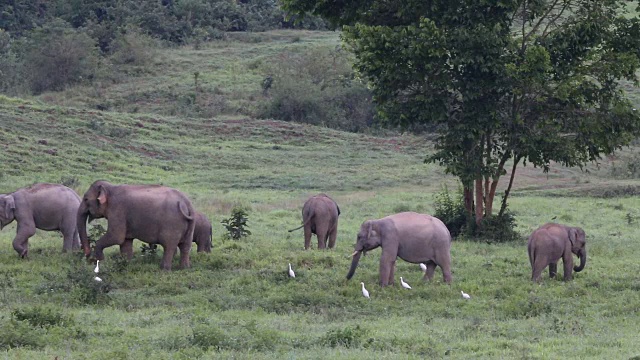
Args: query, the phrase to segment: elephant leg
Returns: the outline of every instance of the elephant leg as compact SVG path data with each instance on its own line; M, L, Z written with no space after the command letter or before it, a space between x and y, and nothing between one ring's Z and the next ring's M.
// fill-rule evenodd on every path
M549 277L554 279L557 273L557 263L553 263L549 264Z
M311 228L310 224L306 224L304 227L304 248L305 250L309 250L311 245L311 237L312 235Z
M318 226L317 229L317 233L316 231L318 242L318 249L325 249L326 247L327 234L327 230L322 226Z
M430 281L433 277L435 272L436 266L435 262L431 261L427 261L425 264L427 267L427 269L423 278L424 280L428 280Z
M452 280L452 275L450 267L450 263L447 261L439 264L440 267L443 273L443 279L445 283L450 284L451 284Z
M337 235L337 226L334 226L329 233L328 246L331 249L335 248L335 246Z
M63 235L63 252L67 252L79 248L79 239L77 231L74 226L72 227L65 227L64 229L60 229ZM77 239L77 244L76 242Z
M35 224L29 224L25 225L19 224L16 235L13 241L13 247L20 257L23 258L27 257L28 253L28 239L36 233Z
M190 260L190 252L192 244L192 242L191 241L187 241L182 243L178 246L180 250L180 265L182 269L190 268L191 267Z
M104 256L103 249L115 245L122 245L126 240L125 236L126 232L123 228L109 225L107 231L101 238L96 241L95 248L95 258L98 260L103 260ZM115 219L109 221L115 223L118 221Z
M131 260L133 257L133 239L129 238L126 238L124 242L120 245L120 252L121 256L122 256L128 260Z
M568 281L572 280L573 264L573 259L572 255L570 251L565 251L568 252L568 256L566 253L563 257L564 274L564 281Z
M394 278L396 267L396 261L394 260L391 265L390 268L388 282L389 285L394 285Z
M173 246L164 246L163 244L163 258L161 262L161 269L164 270L171 270L172 262L173 257L176 251L177 247Z
M532 281L537 282L541 281L541 275L544 269L548 264L549 263L545 260L547 259L538 258L534 260L534 262L532 270Z
M389 285L389 280L392 276L392 269L395 263L397 256L397 249L389 250L383 248L382 254L380 258L379 277L380 285L384 287L385 286Z

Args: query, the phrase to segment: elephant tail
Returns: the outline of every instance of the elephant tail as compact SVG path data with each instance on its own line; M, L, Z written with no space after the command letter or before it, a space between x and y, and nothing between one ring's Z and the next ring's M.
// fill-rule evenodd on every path
M195 218L195 212L191 204L179 201L178 205L181 213L187 219L188 223L188 227L184 234L182 240L181 238L181 243L185 242L190 243L193 241L193 237L196 223Z
M312 217L313 219L313 214L311 214L311 215L307 217L306 221L303 222L303 224L296 228L288 230L288 232L292 232L294 231L302 228L311 222Z

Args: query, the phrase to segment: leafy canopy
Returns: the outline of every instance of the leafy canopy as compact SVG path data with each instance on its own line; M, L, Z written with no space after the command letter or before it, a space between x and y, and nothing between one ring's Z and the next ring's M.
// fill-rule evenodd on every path
M286 10L297 14L310 13L321 16L342 29L343 39L356 55L355 67L371 85L380 116L392 125L435 124L440 131L436 143L436 152L426 160L439 163L463 182L468 211L473 208L471 195L475 189L477 222L483 215L477 210L485 205L489 216L498 179L505 173L505 163L513 159L512 173L521 159L547 170L552 160L568 166L581 166L628 143L640 130L639 116L624 95L620 80L637 81L635 73L640 65L640 25L637 16L624 15L626 0L463 0L407 1L361 0L342 2L323 0L282 0Z

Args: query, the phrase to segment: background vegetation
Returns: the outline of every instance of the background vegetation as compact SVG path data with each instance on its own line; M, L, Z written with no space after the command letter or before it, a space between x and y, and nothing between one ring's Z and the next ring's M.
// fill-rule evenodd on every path
M434 283L423 283L419 266L399 261L397 272L414 287L409 291L397 286L382 289L377 286L379 249L362 259L353 280L345 280L357 231L362 221L402 211L435 212L445 184L455 202L459 185L438 166L422 162L433 150L429 137L367 129L359 134L334 130L334 121L348 112L335 97L356 93L356 78L347 71L336 33L282 30L259 33L227 33L216 41L159 47L156 38L137 28L119 38L119 55L87 51L86 63L97 62L95 76L66 84L61 91L7 90L23 98L0 96L0 194L39 181L63 183L82 193L98 177L118 183L160 183L182 189L213 222L214 248L212 254L192 254L192 269L158 272L161 252L141 252L142 243L135 241L135 257L130 263L120 259L116 248L108 249L101 270L102 283L93 282L93 267L78 254L62 254L60 234L39 231L30 241L30 259L20 261L11 247L16 223L0 232L0 346L6 359L137 359L249 358L253 359L382 358L630 358L638 355L636 325L640 322L639 201L640 158L635 146L581 170L553 165L547 174L529 165L518 170L510 204L518 239L501 244L498 238L474 243L459 235L452 247L454 283L447 287L438 270ZM531 284L525 236L546 221L557 221L585 228L590 255L586 269L568 283L546 279L540 284ZM342 209L337 247L334 251L304 251L302 232L285 232L299 225L301 206L308 196L323 191L334 197ZM277 107L279 94L310 100L335 109L320 109L336 116L313 121L321 126L280 121L288 106ZM226 231L221 221L230 217L233 208L245 208L250 235L238 241L222 240ZM84 37L78 27L53 22L37 32L20 34L24 52L44 34ZM12 43L0 62L20 68L26 63ZM371 294L369 301L361 296L359 282L363 280ZM295 280L287 276L287 262L297 271ZM336 65L312 72L331 59ZM367 125L375 119L352 115ZM470 300L461 299L460 289L472 295ZM297 80L310 85L295 88ZM368 114L365 107L352 114Z

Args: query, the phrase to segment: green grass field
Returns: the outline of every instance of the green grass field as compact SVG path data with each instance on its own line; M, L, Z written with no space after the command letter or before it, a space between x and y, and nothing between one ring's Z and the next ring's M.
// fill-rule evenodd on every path
M117 248L108 249L101 270L102 283L93 282L93 267L79 254L61 254L62 236L40 231L30 240L30 258L21 261L11 247L16 225L12 224L0 232L0 346L6 359L330 359L427 358L476 359L627 359L640 355L637 330L640 323L640 200L636 197L640 184L635 178L636 148L627 149L586 170L553 167L549 175L529 166L519 170L510 204L522 240L501 245L455 240L452 246L453 284L445 285L438 269L433 283L423 282L419 266L398 260L395 287L377 287L379 249L363 257L352 281L345 280L358 228L363 221L402 211L434 212L434 196L446 184L454 190L457 182L436 165L422 163L431 148L428 139L412 135L378 136L346 133L319 127L268 120L255 120L235 109L217 117L190 117L187 110L170 113L175 101L154 95L159 108L132 95L146 93L159 94L162 87L173 87L178 94L188 90L194 67L186 66L173 74L160 67L101 90L115 112L100 112L91 108L99 98L78 88L29 100L0 97L0 145L4 151L0 167L0 194L38 181L67 182L81 195L95 179L105 179L117 183L160 183L183 190L213 222L214 247L211 254L192 254L192 268L168 272L159 271L160 254L141 253L141 242L135 241L135 257L130 263L120 259ZM170 48L159 57L194 64L203 61L232 69L206 80L240 109L251 108L251 94L259 94L259 72L253 74L243 66L259 59L266 61L285 47L326 46L336 40L336 33L266 33L263 40L239 39L205 45L204 53ZM531 284L525 237L538 226L553 220L586 229L589 263L570 283L545 278L541 284ZM304 252L302 231L286 232L301 223L300 209L307 196L326 191L338 202L342 211L336 250ZM236 204L248 208L250 236L239 241L221 240L225 231L220 222ZM362 298L359 282L365 282L372 299ZM400 275L414 287L411 291L400 288ZM297 278L287 276L287 264L292 263ZM472 295L469 301L460 296L461 289Z

